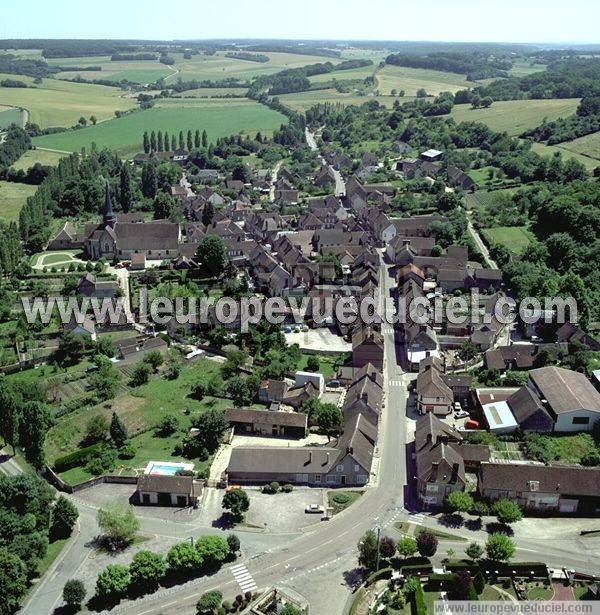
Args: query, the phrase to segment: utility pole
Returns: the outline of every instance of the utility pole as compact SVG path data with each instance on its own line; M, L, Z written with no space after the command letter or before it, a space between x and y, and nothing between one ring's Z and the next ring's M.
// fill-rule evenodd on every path
M377 543L376 564L376 571L377 573L379 569L380 559L380 542L381 528L379 525L377 528Z

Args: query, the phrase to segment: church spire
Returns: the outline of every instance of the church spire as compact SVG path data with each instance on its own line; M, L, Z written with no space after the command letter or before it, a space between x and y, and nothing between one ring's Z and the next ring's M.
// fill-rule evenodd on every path
M109 227L114 228L116 221L116 217L112 209L112 206L110 194L109 182L105 180L105 187L104 202L102 214L103 214L103 223L105 227Z

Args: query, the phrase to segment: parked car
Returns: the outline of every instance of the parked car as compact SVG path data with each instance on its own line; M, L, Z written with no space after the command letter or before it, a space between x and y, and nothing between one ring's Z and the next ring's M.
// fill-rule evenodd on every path
M309 504L305 509L305 513L312 514L324 514L325 510L323 506L318 504Z
M290 333L292 332L292 328L290 326L287 326L283 327L283 332L286 333Z
M341 385L340 381L336 379L333 379L329 381L326 386L332 388L339 388Z
M469 413L466 411L462 410L454 413L454 418L459 419L465 418L469 417Z
M301 331L303 332L307 332L309 331L309 327L306 325L302 325L300 328Z
M454 402L453 406L455 411L461 411L462 409L461 403L459 402Z

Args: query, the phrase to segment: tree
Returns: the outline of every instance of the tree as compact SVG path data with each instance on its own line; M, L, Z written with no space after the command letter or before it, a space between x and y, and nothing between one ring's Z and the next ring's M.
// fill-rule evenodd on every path
M212 202L206 201L202 211L201 220L205 226L209 226L212 222L214 218L215 211Z
M146 154L150 153L150 141L149 136L147 131L145 131L143 135L143 147L144 151Z
M147 383L149 380L151 369L147 363L141 362L135 367L132 377L132 384L135 386L140 386Z
M488 538L486 542L486 547L485 547L488 558L493 561L501 562L510 560L514 554L515 548L514 542L504 533L493 533Z
M246 378L238 376L230 379L227 384L227 392L233 401L234 407L241 407L249 404L252 400L251 394L246 382Z
M238 536L235 534L228 534L227 538L230 554L234 555L238 553L240 550L241 545Z
M222 409L212 408L192 420L192 426L197 428L201 431L196 437L196 439L202 447L206 448L211 453L216 451L219 445L223 434L229 427L229 423Z
M480 353L477 348L470 340L465 340L461 345L458 351L459 356L461 360L467 362L471 360Z
M41 469L44 465L45 461L44 444L47 433L53 422L51 417L50 410L47 405L38 401L29 401L22 406L22 414L19 429L19 441L24 450L25 458L37 469Z
M3 410L0 413L0 435L6 444L11 446L13 450L13 455L15 452L15 447L19 442L19 428L22 412L22 401L15 391L13 386L4 380L0 380L0 406Z
M403 536L398 540L397 544L397 548L398 554L405 558L413 556L417 551L417 544L415 540L411 537L407 536Z
M484 548L477 543L474 542L469 544L465 550L465 554L471 559L475 561L479 560L482 556L484 552Z
M171 135L171 151L173 151L177 149L177 144L175 134Z
M27 575L27 571L24 563L18 556L10 552L8 548L4 547L0 547L0 615L11 615L17 611L21 600L28 588Z
M154 199L153 206L153 216L155 220L161 220L168 219L176 208L176 203L174 199L163 191L158 191Z
M279 615L303 615L303 612L298 608L293 605L288 603L288 604L284 605Z
M212 591L205 592L198 601L196 605L197 613L199 615L215 615L223 600L223 596L221 592L217 590L210 590Z
M85 117L81 116L78 121L78 124L83 127L85 127L87 124L87 120Z
M105 361L100 365L98 370L92 374L89 381L90 386L97 396L103 401L111 399L115 396L118 385L121 379L121 375L110 361ZM104 355L100 355L96 358L104 357Z
M141 189L144 196L148 198L153 198L156 196L158 188L158 183L157 179L156 166L153 160L152 160L142 166L141 183Z
M163 136L162 131L159 130L157 134L157 151L159 152L163 152L164 150Z
M200 148L201 144L201 139L200 132L199 130L195 130L194 137L194 146L196 149Z
M494 102L492 98L490 96L486 96L481 99L481 106L485 108L489 108L493 103Z
M469 572L465 570L458 572L454 574L452 589L452 595L460 600L466 600L469 595L470 589L472 585L472 580L471 576Z
M316 356L312 355L310 355L307 360L307 362L306 367L309 372L318 372L320 368L320 364L319 360Z
M208 139L206 130L203 130L202 135L202 146L203 148L207 148L208 144Z
M201 566L202 562L200 555L193 545L188 542L184 542L175 545L168 551L166 559L169 566L172 570L181 574L189 574L195 571Z
M386 559L389 559L393 557L396 551L396 544L394 540L388 536L383 536L380 540L379 548L380 556Z
M118 416L116 412L113 412L109 432L110 436L117 447L122 448L128 439L128 433L126 427Z
M178 141L178 145L179 149L183 150L185 146L184 137L184 135L183 131L181 131L179 132Z
M217 236L208 234L204 236L199 245L196 252L196 261L205 269L208 274L217 277L221 277L227 261L227 254L225 245L222 239Z
M50 534L55 538L65 538L71 535L74 526L79 516L79 513L75 505L63 495L60 495L52 509Z
M521 510L517 504L510 500L505 498L503 498L494 503L492 510L493 513L497 518L500 523L512 523L521 520L522 516Z
M207 392L207 387L203 381L198 381L192 385L191 390L191 396L199 401L200 401L206 396Z
M85 354L85 346L84 342L80 337L70 333L64 333L59 340L59 346L55 353L56 361L62 366L74 365L81 362Z
M250 501L247 492L241 489L236 489L227 492L223 497L222 506L224 509L229 511L233 518L237 521L241 521L244 517L244 513L248 511L250 505Z
M103 598L115 599L123 595L127 590L131 581L129 570L127 566L115 564L110 564L99 574L96 583L96 595Z
M135 515L132 506L123 506L119 504L114 504L105 509L98 509L97 518L98 525L111 542L117 546L121 546L129 544L133 539L140 526L139 521Z
M429 96L424 88L421 88L417 90L416 95L419 98L423 98Z
M163 557L159 554L146 550L141 550L135 554L129 567L132 585L146 589L155 589L163 578L166 570L166 565Z
M156 152L157 150L157 140L155 131L151 131L150 138L150 148L151 152Z
M447 501L447 505L451 512L468 513L472 509L473 503L473 498L469 493L461 491L455 491L448 495Z
M317 409L314 418L320 429L327 433L340 430L343 420L342 412L335 404L329 403L321 403Z
M96 342L96 352L102 356L110 358L115 356L115 347L110 338L108 337L103 337Z
M159 367L163 364L164 360L163 354L160 351L156 350L147 354L144 358L144 362L149 364L156 373Z
M187 150L190 151L193 149L193 142L192 131L188 129L187 134L186 144L187 146Z
M206 535L198 539L195 546L202 560L204 566L208 568L214 568L218 567L226 560L230 553L229 545L227 539L214 535Z
M101 415L96 415L87 420L86 426L86 433L84 439L87 444L106 440L107 436L108 436L109 424L105 416Z
M370 570L375 569L377 563L378 545L377 536L374 530L370 529L365 532L358 544L359 555L358 560L359 564Z
M85 599L86 591L84 584L80 579L70 579L65 584L63 588L63 601L70 607L78 610Z
M156 433L161 437L167 437L171 435L176 432L179 428L179 419L174 415L164 415L161 419L157 426Z
M119 193L121 206L125 213L129 212L132 202L132 198L131 177L128 165L125 164L121 166L120 173L120 189Z
M437 550L438 545L438 541L436 537L430 531L424 530L416 536L417 549L420 555L424 557L432 557Z

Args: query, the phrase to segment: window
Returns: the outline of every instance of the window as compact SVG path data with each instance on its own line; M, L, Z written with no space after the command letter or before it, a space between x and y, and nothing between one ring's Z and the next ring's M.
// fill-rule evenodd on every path
M339 472L343 472L344 468L342 464L336 466L336 471Z
M588 425L590 420L589 417L573 417L572 422L573 425Z
M321 483L322 477L320 474L316 474L314 478L316 484L317 483Z
M337 481L337 477L334 475L329 475L327 476L327 480L326 482L330 484L335 484Z
M355 464L354 466L354 470L355 472L359 472L360 471L360 467L359 464Z

